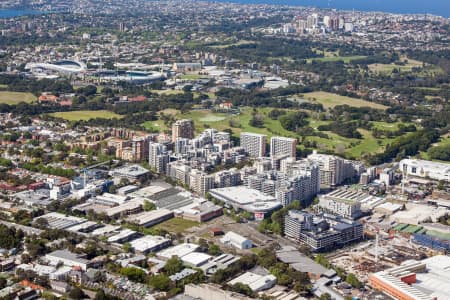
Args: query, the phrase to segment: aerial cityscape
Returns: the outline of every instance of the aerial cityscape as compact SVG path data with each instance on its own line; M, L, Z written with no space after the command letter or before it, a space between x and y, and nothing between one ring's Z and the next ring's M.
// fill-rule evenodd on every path
M404 2L394 1L279 1L115 0L2 0L0 4L0 300L62 299L127 300L254 300L450 300L450 4L433 0Z

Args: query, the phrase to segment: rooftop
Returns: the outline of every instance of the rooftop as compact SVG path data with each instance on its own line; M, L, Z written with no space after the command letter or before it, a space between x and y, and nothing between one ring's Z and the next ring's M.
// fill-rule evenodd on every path
M193 252L198 250L199 246L195 244L187 243L183 243L170 248L164 250L157 253L157 256L169 259L174 256L181 258L186 255Z
M170 242L170 240L160 236L156 236L146 235L146 236L136 239L130 242L132 248L137 251L141 252L145 252L159 246L164 244Z

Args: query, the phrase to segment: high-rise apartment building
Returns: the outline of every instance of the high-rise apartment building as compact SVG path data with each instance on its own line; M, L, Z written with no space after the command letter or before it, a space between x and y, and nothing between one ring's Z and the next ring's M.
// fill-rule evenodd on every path
M244 132L240 134L240 141L241 145L248 154L249 156L254 157L261 157L265 156L266 150L267 137L266 135Z
M320 182L322 186L327 187L332 187L336 186L340 184L344 181L345 170L344 169L344 159L333 155L319 154L314 150L314 153L308 156L307 159L313 161L319 165L320 171Z
M297 139L285 137L272 137L270 143L270 156L273 157L280 156L289 155L289 157L296 157L296 151Z
M327 194L319 196L319 207L325 212L331 213L345 218L354 219L361 215L361 205L360 200L361 196L360 193L349 190L342 189L338 189Z
M181 120L177 120L172 126L172 141L175 142L178 138L182 138L193 139L194 137L194 130L195 132L194 124L193 120L189 119L185 119Z
M189 186L193 191L200 195L204 196L208 191L214 187L214 177L213 175L209 175L204 172L199 170L193 169L190 173Z
M169 162L169 155L167 152L166 146L162 144L150 142L149 145L149 165L159 173L166 173L167 169L167 165Z

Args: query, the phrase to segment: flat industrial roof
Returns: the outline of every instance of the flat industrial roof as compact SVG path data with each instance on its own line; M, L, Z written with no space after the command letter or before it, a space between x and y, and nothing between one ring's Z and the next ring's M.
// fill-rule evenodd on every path
M156 210L148 211L134 215L130 215L127 219L127 221L128 221L142 225L152 222L165 217L169 218L173 217L173 212L167 209L158 209Z
M183 243L170 248L164 250L157 253L157 255L164 258L169 259L174 256L176 256L180 258L199 249L199 246L195 244L189 243Z
M292 247L285 247L276 252L277 258L281 261L289 264L295 269L299 271L304 272L321 275L327 273L329 270L303 254L294 248Z
M192 252L182 257L182 261L188 264L190 264L194 266L198 266L209 261L212 257L213 256L204 253L198 252Z
M146 236L136 239L130 242L132 248L133 248L137 251L144 252L150 249L152 249L159 246L169 242L170 240L160 236L156 236L146 235Z
M267 195L257 190L246 187L247 186L239 186L229 187L223 188L213 189L209 191L212 196L217 198L230 204L234 204L239 206L243 209L251 211L269 211L274 210L281 206L281 203L275 198L273 196Z

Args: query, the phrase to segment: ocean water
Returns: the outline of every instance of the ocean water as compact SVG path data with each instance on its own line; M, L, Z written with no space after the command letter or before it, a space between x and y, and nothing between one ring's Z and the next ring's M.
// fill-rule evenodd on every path
M0 19L3 18L9 18L27 15L38 14L42 13L38 11L28 10L24 10L8 9L2 10L4 9L0 9Z
M377 11L406 14L411 13L430 14L442 16L448 18L450 17L450 0L214 0L221 2L231 2L249 4L256 4L254 3L281 5L304 6L311 6L323 8L334 8L340 10L353 10L353 9L361 11Z

